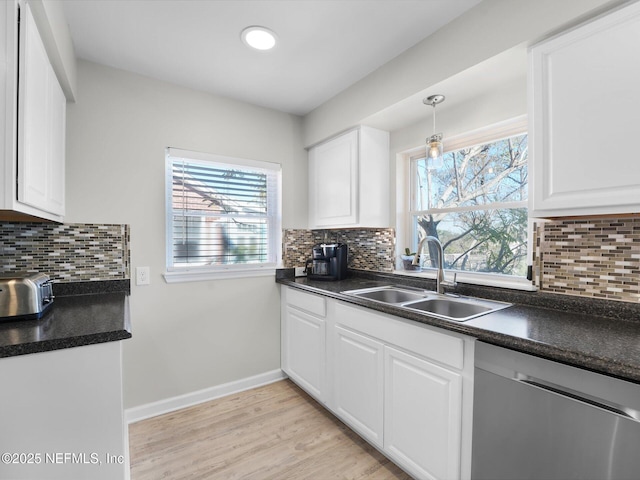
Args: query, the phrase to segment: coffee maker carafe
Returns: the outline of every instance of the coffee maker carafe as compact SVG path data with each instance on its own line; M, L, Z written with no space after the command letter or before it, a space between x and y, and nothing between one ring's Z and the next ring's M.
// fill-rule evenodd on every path
M308 278L319 280L340 280L347 277L347 261L348 249L346 244L336 243L323 243L314 246L312 250L312 259L306 262L306 270Z

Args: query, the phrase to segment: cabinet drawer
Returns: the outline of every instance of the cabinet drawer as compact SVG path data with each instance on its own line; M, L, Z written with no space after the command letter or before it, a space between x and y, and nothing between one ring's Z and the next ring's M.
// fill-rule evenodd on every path
M326 299L321 296L307 293L294 289L288 288L285 290L286 302L289 305L308 312L318 316L325 317L326 315Z
M396 346L442 364L461 370L464 366L464 339L454 335L440 332L431 327L393 317L375 313L372 311L338 302L336 306L336 323L357 331L379 339L384 339L384 343Z

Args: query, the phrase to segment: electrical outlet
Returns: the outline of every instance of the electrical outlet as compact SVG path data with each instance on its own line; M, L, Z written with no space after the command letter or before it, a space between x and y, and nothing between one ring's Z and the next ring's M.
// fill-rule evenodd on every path
M150 283L150 267L146 266L144 267L136 267L136 285L149 285Z
M306 271L305 267L295 267L295 276L298 277L302 276L306 276Z

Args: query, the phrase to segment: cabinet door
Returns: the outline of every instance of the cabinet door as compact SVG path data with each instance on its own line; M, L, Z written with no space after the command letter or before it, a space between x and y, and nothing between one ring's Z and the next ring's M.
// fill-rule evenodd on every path
M462 384L461 375L417 357L413 356L390 347L385 346L384 352L385 372L385 384L384 447L391 457L416 477L427 479L451 479L460 477Z
M326 323L324 319L307 314L289 306L285 306L285 326L283 352L283 369L296 383L321 402L325 402L325 390L324 386L325 378L326 358L325 347Z
M317 146L312 148L309 153L309 190L310 228L334 226L353 225L358 224L358 131L354 130Z
M637 109L640 104L640 62L637 57L640 43L640 4L636 3L533 47L529 57L530 134L532 186L531 193L532 216L547 217L577 215L632 213L640 211L640 162L631 160L636 149L635 137L640 129L640 116Z
M333 388L334 396L334 412L365 438L378 447L383 448L383 344L379 342L336 325L334 337Z
M20 58L18 132L18 200L23 203L57 215L64 215L64 136L66 100L49 60L28 4L23 7L23 12L20 33L21 41Z

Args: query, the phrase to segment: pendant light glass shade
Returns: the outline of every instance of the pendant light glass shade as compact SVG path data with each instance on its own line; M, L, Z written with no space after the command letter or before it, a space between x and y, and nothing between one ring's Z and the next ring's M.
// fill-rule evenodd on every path
M443 165L443 145L441 141L442 137L442 134L433 135L427 139L427 156L428 168L435 169L441 168Z
M442 167L444 163L443 158L443 154L442 133L436 134L436 114L435 109L437 104L443 102L445 97L442 95L434 95L424 98L422 103L433 106L433 135L432 135L426 139L426 149L427 169L437 169Z

